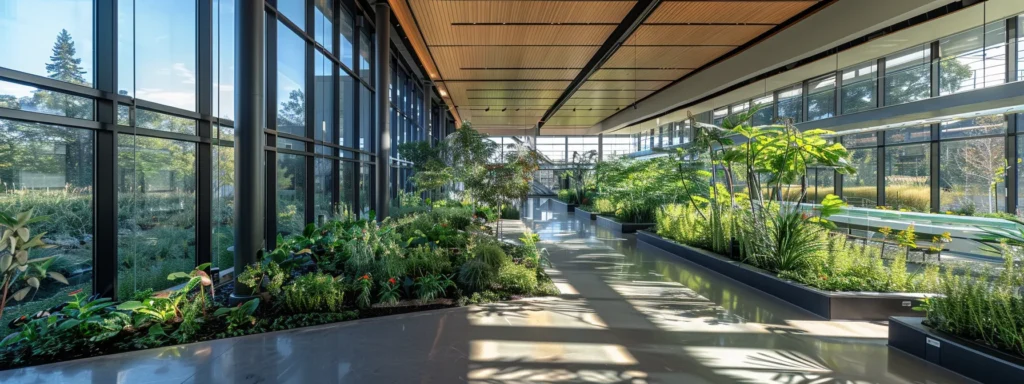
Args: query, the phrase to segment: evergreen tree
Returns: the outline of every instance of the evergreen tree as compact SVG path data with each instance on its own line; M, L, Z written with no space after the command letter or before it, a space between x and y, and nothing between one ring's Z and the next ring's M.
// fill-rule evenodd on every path
M46 65L46 69L51 79L53 79L80 85L89 85L84 78L85 71L81 66L81 59L75 57L76 53L75 44L71 36L65 28L59 34L52 50L53 54L50 58L50 63Z

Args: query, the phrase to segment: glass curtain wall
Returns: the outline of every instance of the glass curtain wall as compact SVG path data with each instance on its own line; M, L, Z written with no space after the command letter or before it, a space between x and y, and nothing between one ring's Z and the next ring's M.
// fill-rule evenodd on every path
M223 270L233 267L234 217L234 150L235 2L230 0L126 1L63 0L58 8L46 1L10 0L0 5L0 43L8 54L0 55L0 79L0 91L0 136L8 144L0 147L0 210L10 213L31 210L51 218L32 229L57 246L32 256L60 256L52 268L68 277L71 285L53 284L34 295L28 303L5 312L4 324L34 306L78 289L129 298L136 290L169 288L168 274L208 262ZM330 0L268 2L266 14L266 113L267 247L273 247L275 235L296 233L307 223L348 211L366 215L371 207L377 131L373 117L373 17L355 3ZM398 143L424 139L423 90L408 93L401 109L407 122L395 125ZM406 84L423 84L411 76Z

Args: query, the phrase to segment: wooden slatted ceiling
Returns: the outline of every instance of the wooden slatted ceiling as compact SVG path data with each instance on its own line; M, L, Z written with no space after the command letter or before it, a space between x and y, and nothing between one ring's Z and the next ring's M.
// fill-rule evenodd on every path
M441 84L451 96L450 101L466 113L474 123L498 126L522 125L523 116L499 112L504 107L536 108L527 124L534 125L590 59L632 7L635 1L446 0L391 0L405 2L411 10L431 57L437 64ZM492 107L488 113L482 110L487 106Z
M481 128L523 126L523 119L535 119L531 125L556 101L634 5L636 1L512 0L389 0L421 61L428 62L427 73L436 73L435 83L453 111L457 105ZM560 128L589 126L642 98L760 36L814 4L818 0L746 0L742 1L708 0L681 1L664 0L616 53L577 90L545 125Z
M616 52L581 88L607 87L616 85L593 80L663 80L676 80L768 32L778 24L792 18L818 1L663 1L659 6ZM616 98L621 96L609 96L601 101L573 97L555 114L560 117L575 107L594 105L628 108L633 101L648 96L651 92L638 93L635 98ZM545 126L562 128L578 125L578 120L552 119ZM671 83L667 81L660 85L645 84L642 89L653 86L658 89ZM615 114L615 110L601 110L605 117ZM622 69L639 67L648 69Z

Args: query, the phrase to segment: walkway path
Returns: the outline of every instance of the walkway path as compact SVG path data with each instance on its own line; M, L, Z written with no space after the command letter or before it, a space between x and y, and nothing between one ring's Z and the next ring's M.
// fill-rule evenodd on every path
M509 237L529 226L541 235L555 268L550 272L564 295L559 297L410 314L149 350L17 370L0 372L0 382L7 384L44 382L127 383L452 383L586 382L609 383L925 383L961 383L966 379L885 347L885 324L827 321L645 245L639 251L632 236L619 236L595 228L589 221L547 211L545 199L531 200L524 225L507 225Z

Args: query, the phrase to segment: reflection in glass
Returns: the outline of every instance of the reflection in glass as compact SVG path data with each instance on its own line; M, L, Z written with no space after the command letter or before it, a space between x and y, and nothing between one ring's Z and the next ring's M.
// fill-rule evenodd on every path
M885 204L893 209L900 210L904 209L919 212L931 212L930 165L930 144L918 144L886 147L885 174Z
M332 196L330 188L334 185L333 164L333 160L321 157L316 157L315 162L314 193L315 219L322 215L326 218L333 218L335 212L332 201Z
M123 1L118 2L118 86L121 93L141 99L190 111L196 111L196 59L197 44L196 29L196 2L175 2L159 0L137 0L133 2Z
M342 214L350 214L355 212L353 209L356 197L356 188L357 183L356 174L356 163L341 160L339 170L339 194L340 192L338 212Z
M234 194L235 190L234 179L234 151L232 147L214 145L212 158L214 162L212 176L212 210L211 214L212 224L212 258L213 266L225 269L233 266L233 253L229 249L234 243Z
M92 208L94 164L93 157L93 131L0 119L0 184L0 211L11 214L33 210L36 217L46 216L50 218L32 225L31 229L34 234L46 233L44 241L57 247L50 249L37 249L32 251L31 258L57 256L57 260L50 266L50 271L59 272L69 279L70 286L54 282L45 284L25 300L26 305L9 305L0 321L0 338L11 330L6 325L15 318L48 308L50 304L35 305L31 302L63 302L68 292L82 288L87 296L91 291L93 251L93 221ZM26 285L19 282L12 285L12 292Z
M196 121L191 119L179 117L157 112L147 110L140 108L136 108L136 127L192 135L196 135Z
M812 121L831 117L835 116L835 76L833 75L828 77L816 80L810 81L808 85L807 108L807 121Z
M1005 21L1000 21L977 27L939 40L941 56L939 86L941 95L945 95L983 88L1004 83L1006 70L1006 37Z
M360 38L359 76L365 80L372 81L372 69L371 65L373 62L372 56L374 51L373 42L370 35L361 32Z
M306 201L305 194L307 156L283 153L278 153L277 188L277 232L286 236L301 233L305 225L305 207Z
M306 0L277 0L277 10L286 17L293 23L301 29L305 29L305 8Z
M277 100L278 106L277 115L277 131L302 136L306 136L305 124L306 120L305 107L305 43L299 36L279 22L278 29L278 53Z
M929 141L931 138L931 125L926 124L917 126L897 128L885 131L885 142L887 145L894 144L908 143L925 141Z
M92 86L94 73L93 69L94 57L94 39L93 0L66 0L55 6L51 1L25 0L4 0L0 5L0 47L4 48L0 56L0 66L11 69L79 85ZM0 95L11 94L0 83Z
M4 108L60 116L89 120L93 119L94 102L90 99L71 95L64 93L40 89L38 88L4 81L0 81L0 108Z
M1007 129L1006 120L1004 115L989 115L970 118L959 119L940 123L940 138L944 140L946 139L981 136L1005 133Z
M315 0L314 5L314 18L315 28L314 35L317 42L328 50L333 50L333 18L334 0Z
M339 71L340 82L339 109L339 118L338 116L339 131L338 144L344 146L351 147L355 144L352 139L355 134L355 94L356 81L344 71Z
M235 0L214 0L214 35L213 44L214 54L212 58L214 63L213 84L214 95L213 100L213 111L216 116L232 120L234 119L234 72L235 68L234 55L234 10Z
M168 273L188 271L195 267L196 195L196 143L121 134L118 138L118 259L119 263L118 292L120 297L129 297L135 291L150 288L158 290L181 283L167 280Z
M334 126L335 122L333 116L334 85L333 78L333 63L318 51L315 53L314 102L314 123L315 139L321 141L332 143L334 142Z
M372 181L372 169L370 164L362 164L360 168L359 189L359 196L360 210L362 217L366 218L371 210L370 192Z
M353 52L355 28L354 27L354 21L352 16L345 8L342 4L339 21L340 19L340 23L339 27L341 38L339 43L340 49L338 56L343 65L349 68L354 68L354 52Z
M856 174L848 175L843 175L843 186L842 190L844 199L850 206L873 208L877 206L877 150L874 148L850 149L851 159L850 163L857 169Z
M930 63L931 57L931 46L924 45L885 57L885 92L884 105L895 105L924 99L931 96L931 67Z
M940 202L941 210L966 215L972 215L996 212L1004 209L1001 199L1005 199L1004 191L1004 171L1006 166L1004 138L1000 137L984 138L952 141L940 143Z
M854 113L874 108L876 107L876 84L877 64L873 61L843 70L842 79L842 114Z
M360 108L359 135L359 149L370 152L375 152L376 148L376 142L371 133L372 120L373 102L373 95L368 88L364 86L360 86L360 96L359 100Z
M789 89L780 91L777 92L778 102L778 119L790 119L792 123L797 123L802 121L803 112L802 89L799 85Z

